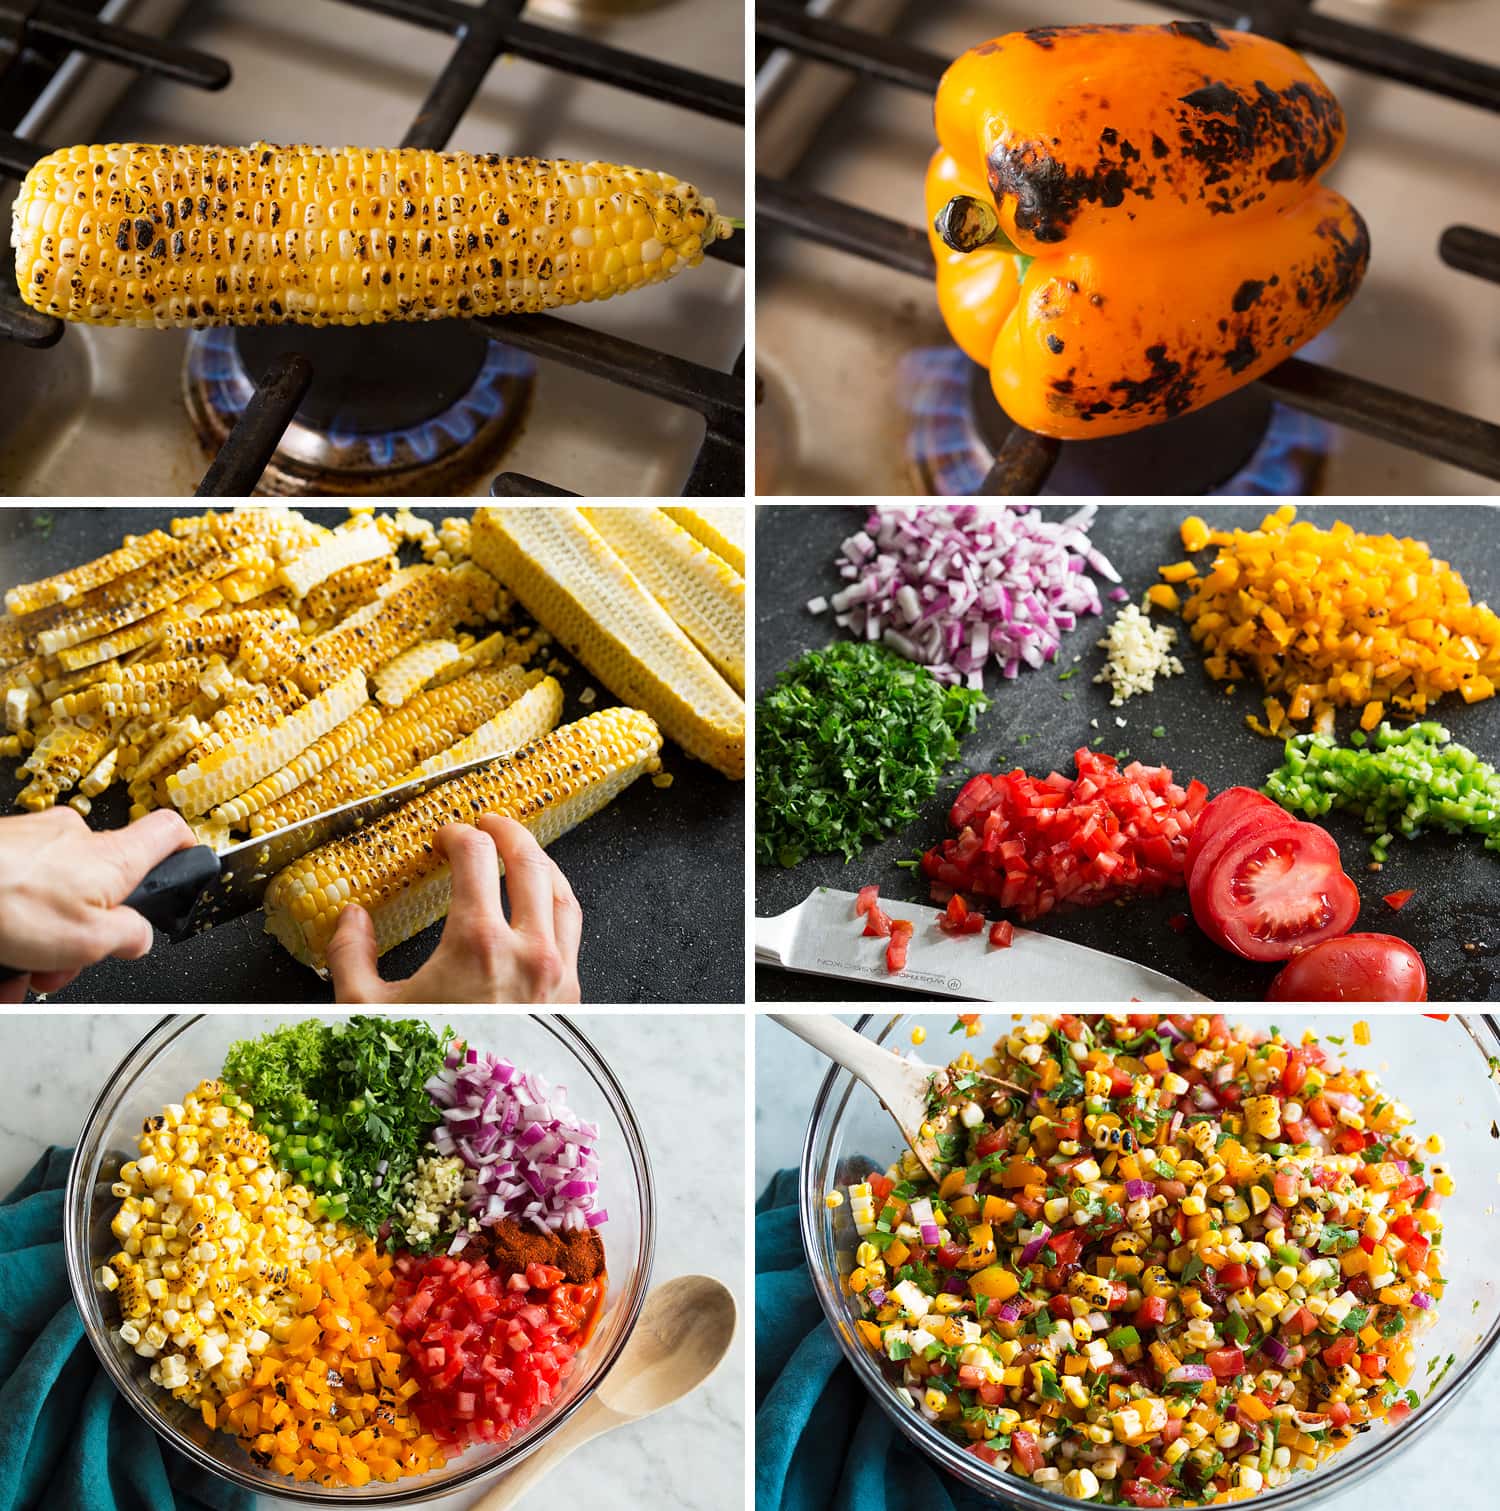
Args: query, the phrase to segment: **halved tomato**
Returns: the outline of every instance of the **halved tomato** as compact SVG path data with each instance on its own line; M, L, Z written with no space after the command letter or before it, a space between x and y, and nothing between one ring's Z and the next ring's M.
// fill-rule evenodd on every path
M1227 823L1237 818L1244 812L1258 808L1272 808L1278 813L1284 812L1273 801L1257 790L1241 786L1234 786L1224 790L1207 804L1198 818L1185 856L1184 871L1190 878L1198 857L1210 839Z
M1421 955L1405 941L1390 935L1357 933L1324 940L1294 955L1272 982L1266 998L1273 1001L1427 1001L1427 977Z
M1199 926L1218 943L1246 959L1262 961L1286 960L1300 949L1346 933L1359 915L1359 893L1342 868L1337 844L1325 830L1302 821L1263 821L1253 812L1204 849L1189 885L1190 903Z

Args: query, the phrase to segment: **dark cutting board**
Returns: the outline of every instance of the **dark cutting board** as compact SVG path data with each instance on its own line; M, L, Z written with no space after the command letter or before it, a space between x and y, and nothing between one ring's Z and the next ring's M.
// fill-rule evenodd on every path
M1107 686L1092 683L1105 657L1095 644L1119 607L1106 599L1103 618L1086 618L1064 640L1060 662L1005 682L996 668L985 673L990 706L922 819L846 866L840 856L814 856L794 868L756 867L756 914L764 917L789 909L820 884L850 890L874 881L891 899L928 902L924 879L895 865L948 835L947 810L964 775L979 770L1073 771L1072 753L1102 732L1102 749L1169 766L1182 783L1199 777L1215 792L1234 784L1259 786L1280 762L1281 742L1255 734L1243 722L1246 712L1260 712L1259 691L1244 683L1232 697L1205 675L1197 647L1181 632L1177 651L1186 671L1112 710ZM1335 813L1326 822L1363 897L1357 931L1397 934L1422 951L1432 1000L1500 1000L1500 855L1475 840L1435 834L1393 843L1383 872L1368 873L1368 839L1352 817ZM763 693L798 654L840 636L830 614L814 617L804 604L842 586L833 565L841 540L865 523L862 507L788 505L757 510L757 691ZM1178 935L1167 920L1188 910L1184 891L1160 898L1054 916L1041 925L1045 931L1158 968L1217 1000L1260 1000L1277 968L1246 963L1212 945L1194 926ZM1326 527L1341 517L1363 532L1416 536L1460 570L1476 599L1500 606L1500 511L1489 505L1352 506L1305 506L1298 515ZM1137 602L1160 566L1184 558L1177 526L1195 511L1217 527L1253 528L1268 510L1250 502L1219 505L1103 505L1090 532ZM909 994L758 966L755 993L763 1001L912 1000ZM1500 759L1500 699L1469 706L1453 698L1430 714L1487 761ZM1409 887L1417 894L1399 914L1382 902L1382 894ZM1074 506L1042 506L1046 518L1062 518ZM1358 715L1341 714L1340 735L1346 735ZM1077 676L1058 681L1079 655Z
M584 930L579 969L585 1002L736 1002L743 999L744 790L668 742L662 749L663 769L674 774L673 786L661 790L643 777L605 809L550 847L583 906ZM258 911L177 945L160 936L150 955L138 962L103 961L49 1000L64 1004L80 1002L152 1003L329 1002L332 989L266 934ZM125 534L165 527L171 516L195 512L191 500L172 508L0 507L0 590L56 572L115 548ZM412 975L435 947L442 926L436 924L382 956L381 971L390 980ZM561 679L566 693L565 722L591 711L576 701L586 686L596 688L595 710L616 700L584 668ZM128 805L123 789L112 788L95 802L90 825L106 828L124 822ZM14 811L14 762L0 767L0 815ZM345 517L344 509L310 507L301 511L332 524ZM468 511L444 507L413 510L433 521Z

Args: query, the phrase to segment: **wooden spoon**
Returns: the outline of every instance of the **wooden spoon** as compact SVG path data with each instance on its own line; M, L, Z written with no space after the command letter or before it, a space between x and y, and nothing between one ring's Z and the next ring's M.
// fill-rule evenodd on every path
M510 1471L471 1511L503 1511L515 1505L565 1457L588 1440L666 1408L701 1385L718 1365L736 1333L737 1311L733 1295L720 1281L704 1275L681 1276L653 1289L622 1353L592 1396L555 1435Z
M948 1070L909 1060L867 1038L831 1016L796 1016L771 1014L772 1019L847 1070L875 1093L897 1124L902 1136L933 1181L941 1181L937 1135L950 1130L955 1120L948 1114L933 1119L928 1113L935 1094L943 1095L951 1078ZM1011 1082L972 1071L978 1081L1026 1098L1029 1092ZM925 1124L934 1130L932 1137L924 1137L921 1130Z

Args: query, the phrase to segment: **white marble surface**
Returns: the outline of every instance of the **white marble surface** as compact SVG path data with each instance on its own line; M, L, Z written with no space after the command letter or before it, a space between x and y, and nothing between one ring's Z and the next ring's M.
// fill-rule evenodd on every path
M704 1389L654 1418L596 1440L576 1452L520 1504L527 1511L555 1501L636 1511L724 1511L744 1505L745 1461L744 1396L749 1314L744 1299L744 1021L740 1015L574 1015L574 1020L614 1069L644 1127L660 1204L654 1281L689 1272L712 1273L731 1288L741 1306L741 1329L730 1354ZM0 1018L0 1192L11 1188L48 1144L72 1145L103 1078L154 1021L138 1015L5 1015ZM460 1511L479 1500L482 1490L430 1500L431 1511ZM261 1499L262 1511L290 1511L291 1502Z
M1317 1500L1319 1511L1370 1511L1373 1505L1410 1511L1473 1511L1495 1506L1493 1448L1500 1370L1492 1358L1482 1374L1451 1407L1446 1420L1437 1425L1423 1443L1392 1461L1358 1487ZM829 1062L801 1041L762 1016L756 1023L755 1066L755 1196L778 1169L797 1166L814 1098ZM932 1046L944 1039L944 1027L952 1018L938 1018L929 1027L928 1059L938 1059ZM841 1014L843 1021L853 1024L859 1015Z

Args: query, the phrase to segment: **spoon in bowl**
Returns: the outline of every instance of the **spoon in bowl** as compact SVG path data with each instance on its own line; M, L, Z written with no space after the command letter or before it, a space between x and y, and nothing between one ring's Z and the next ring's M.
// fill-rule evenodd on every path
M595 1437L641 1419L676 1402L705 1382L724 1356L736 1332L737 1310L733 1295L720 1281L700 1274L675 1278L652 1290L624 1349L593 1395L556 1434L512 1470L471 1511L507 1511L576 1448Z
M951 1129L955 1119L945 1111L933 1112L934 1104L944 1108L950 1095L955 1093L950 1071L909 1060L877 1044L831 1016L817 1015L799 1016L771 1014L772 1019L847 1070L874 1092L897 1124L903 1138L932 1180L941 1181L938 1137ZM976 1084L1000 1089L1025 1098L1027 1091L1011 1082L977 1072L968 1072Z

